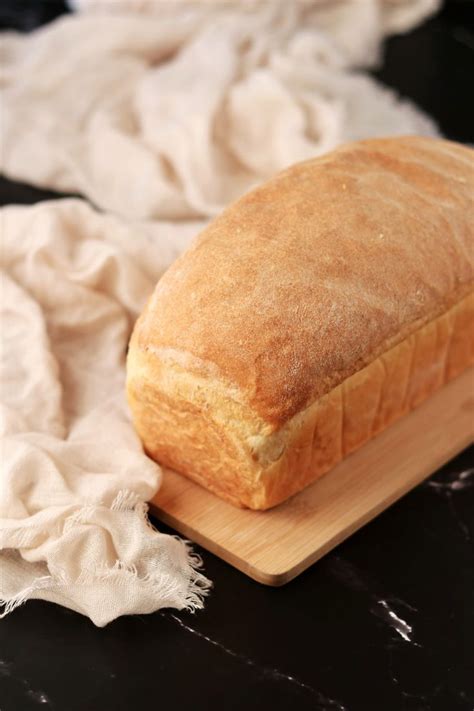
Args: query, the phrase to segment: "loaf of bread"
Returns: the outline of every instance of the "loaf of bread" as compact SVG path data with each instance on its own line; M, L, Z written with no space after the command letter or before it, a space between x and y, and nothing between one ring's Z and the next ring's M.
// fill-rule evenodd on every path
M405 137L354 142L322 157L295 165L231 205L197 237L188 250L176 261L159 282L135 328L128 353L128 396L135 426L150 457L191 478L234 504L261 510L276 505L315 480L474 362L473 228L474 210L474 151L451 142L418 137Z

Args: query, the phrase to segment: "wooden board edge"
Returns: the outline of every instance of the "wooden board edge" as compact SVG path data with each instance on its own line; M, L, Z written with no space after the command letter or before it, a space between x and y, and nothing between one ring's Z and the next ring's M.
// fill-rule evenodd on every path
M362 515L349 526L331 539L318 549L288 569L277 572L268 571L249 563L193 529L171 515L152 502L149 507L161 521L189 539L215 555L259 583L271 587L280 587L290 582L333 549L400 499L445 464L473 443L473 436L469 434L438 459L435 466L431 465L422 475L408 480L387 499L374 506Z

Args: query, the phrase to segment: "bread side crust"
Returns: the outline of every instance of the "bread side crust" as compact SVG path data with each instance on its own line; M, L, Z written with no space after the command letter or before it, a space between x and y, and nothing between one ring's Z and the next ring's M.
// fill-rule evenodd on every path
M216 377L199 376L191 372L170 353L169 357L139 343L140 321L136 328L129 348L127 393L135 425L146 451L153 459L182 473L235 505L257 509L267 509L280 503L305 487L330 470L346 456L421 403L443 385L474 363L474 294L471 293L437 318L427 323L342 382L276 430L243 401L238 390L229 388Z

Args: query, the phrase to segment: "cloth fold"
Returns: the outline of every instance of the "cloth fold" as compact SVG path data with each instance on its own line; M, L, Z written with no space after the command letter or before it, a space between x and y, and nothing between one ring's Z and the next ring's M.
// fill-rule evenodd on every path
M95 10L66 16L27 37L10 33L2 39L3 148L0 169L13 178L64 191L79 192L102 208L133 219L178 219L214 215L242 193L290 164L325 152L343 141L378 135L417 133L436 134L435 124L412 105L359 69L374 64L385 34L408 28L437 7L437 0L334 0L279 0L247 2L195 2L188 0L161 2L86 0L75 5Z
M34 207L8 207L1 211L1 407L0 550L0 599L5 603L5 614L29 597L54 601L88 615L100 627L121 614L150 612L165 606L192 609L200 607L209 583L199 570L199 560L182 540L155 532L147 521L145 502L151 499L161 483L161 473L157 465L144 455L129 418L124 393L124 360L131 327L158 278L201 225L197 223L132 226L96 212L79 199L42 203Z

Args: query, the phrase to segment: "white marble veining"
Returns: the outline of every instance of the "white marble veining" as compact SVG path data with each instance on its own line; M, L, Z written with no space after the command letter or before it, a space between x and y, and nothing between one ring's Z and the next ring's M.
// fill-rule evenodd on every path
M370 612L386 623L406 642L418 646L422 646L413 640L413 626L406 621L399 610L400 607L413 614L418 612L417 608L405 601L391 595L384 595L381 591L381 587L376 581L366 579L363 572L357 569L353 564L339 556L334 556L331 568L341 582L349 588L368 597L371 603L369 608Z
M403 639L407 642L412 642L412 635L413 629L411 625L395 613L386 600L381 599L376 602L380 605L386 613L385 618L390 625L400 636Z
M449 492L458 491L474 486L474 468L469 468L456 474L455 478L449 481L428 480L427 487L442 491L451 491Z
M210 644L216 647L226 654L249 666L253 667L266 677L274 679L276 681L286 681L309 693L315 698L318 703L315 711L348 711L345 706L335 699L331 699L312 687L293 676L274 668L260 665L255 662L250 658L228 647L186 624L182 619L173 613L161 615L167 619L173 619L180 627Z
M405 608L414 613L418 613L418 609L412 605L401 599L393 596L390 597L390 602L401 606Z
M462 518L457 510L453 497L459 492L474 486L474 468L469 468L456 473L455 476L448 481L431 480L426 483L426 487L433 490L438 494L445 497L452 517L466 542L469 543L471 540L471 534L468 526Z
M27 695L31 700L35 701L40 704L50 704L50 700L44 692L38 691L28 690Z
M32 689L29 683L26 679L20 678L15 672L13 663L0 659L0 676L9 677L22 686L25 694L29 700L38 703L38 704L50 706L51 702L47 695L42 691Z

